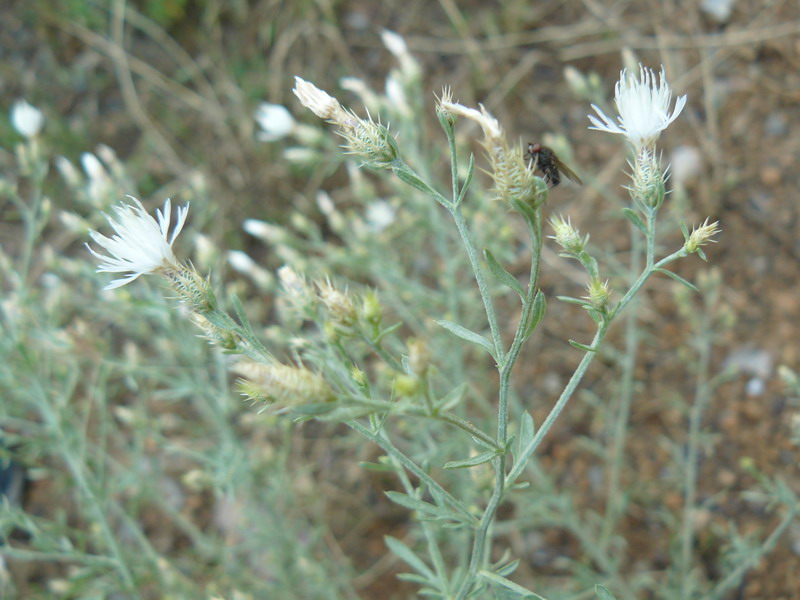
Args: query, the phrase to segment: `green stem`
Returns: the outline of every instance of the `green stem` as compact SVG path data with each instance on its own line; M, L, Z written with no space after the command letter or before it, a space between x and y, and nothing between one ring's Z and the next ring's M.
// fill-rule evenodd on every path
M632 302L631 308L626 317L625 350L622 366L621 383L612 433L612 448L609 460L609 476L605 511L599 545L601 552L606 552L612 534L622 510L621 478L627 429L628 425L633 396L634 375L638 345L638 314L636 302ZM640 273L642 248L641 239L636 228L631 224L632 245L631 260L631 273ZM648 266L652 264L652 256L653 244L649 243L654 236L654 231L652 236L647 236L646 262Z
M498 368L500 374L497 442L505 449L507 440L510 381L511 372L526 338L527 329L533 308L533 301L538 285L538 280L542 239L541 232L541 219L538 213L535 223L528 222L531 241L532 255L530 278L521 316L508 354L504 356ZM487 544L490 548L490 531L506 488L506 455L502 454L494 460L495 482L493 492L481 518L480 524L475 533L468 571L456 598L461 599L466 598L486 561Z
M462 212L460 206L450 207L449 208L452 215L466 251L484 306L491 332L495 350L494 355L498 361L502 361L503 355L502 341L492 299L479 261L478 254Z
M436 491L451 507L457 511L467 524L477 525L477 519L463 504L448 492L420 467L398 449L388 440L354 420L345 423L350 427L360 433L365 437L379 446L392 458L398 461L402 466L415 475L431 489Z
M699 447L703 413L710 399L711 389L709 382L709 371L712 345L707 313L698 334L699 343L695 392L695 398L690 412L687 455L685 472L683 518L681 533L680 569L681 597L690 598L691 582L690 574L692 561L692 548L694 537L694 519Z

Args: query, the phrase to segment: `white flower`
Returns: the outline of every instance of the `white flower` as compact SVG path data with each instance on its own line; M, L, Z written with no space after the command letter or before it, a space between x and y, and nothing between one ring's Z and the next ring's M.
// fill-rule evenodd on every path
M11 112L11 121L13 126L20 134L29 139L35 137L41 129L44 121L44 117L42 112L22 99L13 104Z
M366 211L365 217L370 230L375 233L380 233L394 222L396 217L396 211L388 201L382 200L378 200L368 205Z
M171 201L167 199L162 210L157 210L157 220L147 213L140 201L132 196L128 196L136 205L123 204L115 207L119 222L106 215L107 220L115 232L113 237L109 238L96 231L91 231L90 235L93 240L108 252L109 256L98 253L87 244L87 247L94 256L102 260L96 272L129 273L126 277L112 281L105 289L113 289L129 283L143 274L150 273L163 268L177 268L178 261L172 251L172 244L184 225L188 211L188 205L178 209L176 226L168 240L171 214Z
M479 104L481 110L479 111L449 100L450 97L448 92L444 90L442 99L439 103L441 109L452 114L470 119L474 121L480 125L486 138L490 140L497 140L502 138L502 130L499 123L485 108L482 104Z
M356 121L355 117L347 113L338 100L317 87L312 83L295 76L295 86L293 92L303 105L319 117L343 126L352 126Z
M593 127L588 128L626 136L636 149L652 146L665 128L678 117L686 102L686 95L678 98L670 116L669 109L672 93L666 80L663 65L657 82L653 71L640 65L639 78L623 69L615 88L615 103L619 112L618 125L605 115L599 107L591 105L600 118L588 115Z
M382 41L386 47L394 56L399 57L406 55L408 52L407 46L402 36L390 30L384 29L381 33L381 37Z
M259 132L258 139L262 141L274 141L285 137L291 133L295 126L295 120L289 112L284 106L278 104L262 103L258 108L255 114L255 119L263 131Z

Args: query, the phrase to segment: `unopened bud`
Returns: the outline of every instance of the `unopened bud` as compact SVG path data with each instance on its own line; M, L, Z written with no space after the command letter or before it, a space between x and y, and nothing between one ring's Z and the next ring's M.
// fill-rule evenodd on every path
M583 251L588 240L588 234L585 239L581 238L579 231L572 226L569 217L566 221L560 216L551 218L550 224L554 231L554 236L548 236L552 239L567 252L573 254L579 254Z
M367 375L364 371L355 366L352 366L350 372L351 377L356 384L357 385L362 388L366 388L368 386L369 382Z
M319 291L319 298L328 310L332 321L336 325L348 328L355 324L358 316L354 305L349 296L335 288L327 279L326 281L317 283L317 287Z
M303 367L297 367L278 364L266 365L249 361L243 361L234 365L233 370L245 378L239 384L240 391L252 399L273 402L287 406L293 406L321 402L329 402L335 399L335 395L332 389L322 376Z
M379 326L382 320L382 307L379 300L377 292L370 290L363 296L362 313L364 319L373 326Z
M393 382L393 389L396 395L401 396L413 396L420 390L420 382L418 378L409 375L401 374L396 376Z
M409 354L409 362L412 372L418 376L422 376L427 372L430 365L430 350L427 344L422 340L416 338L412 338L407 343Z
M593 309L601 313L607 312L610 295L610 290L608 284L608 280L604 282L598 279L593 279L587 287L588 294L585 298L589 301Z

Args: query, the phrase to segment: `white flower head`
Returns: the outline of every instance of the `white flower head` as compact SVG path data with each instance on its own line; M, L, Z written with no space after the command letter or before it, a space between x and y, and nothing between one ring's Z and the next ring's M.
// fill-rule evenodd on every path
M293 92L303 105L310 110L316 115L321 118L343 126L352 126L357 120L354 116L349 114L341 105L338 100L316 86L312 83L295 76L295 85Z
M686 103L686 95L679 97L671 114L669 108L672 93L666 79L663 65L657 81L653 71L640 65L639 78L623 69L615 88L615 103L619 113L618 124L604 114L600 108L593 104L592 107L600 118L588 115L594 129L626 136L637 150L653 146L662 131L680 114Z
M40 131L44 122L44 116L41 111L23 100L19 100L13 106L11 112L11 121L13 126L20 134L29 139L35 137Z
M479 111L451 101L449 91L444 91L442 100L439 101L439 106L446 112L473 120L481 126L485 136L489 140L498 140L502 138L502 130L498 120L493 117L485 108L482 104L479 104L481 110Z
M269 142L278 140L290 134L295 126L295 121L291 114L284 106L265 102L260 105L255 114L255 119L262 130L257 136L260 141L265 141Z
M105 215L115 234L111 239L95 231L90 231L91 238L108 252L109 256L98 253L87 244L89 251L101 261L96 272L128 273L125 277L111 282L105 289L113 289L129 283L144 274L154 272L161 269L178 268L178 262L172 250L172 244L182 229L186 220L189 205L178 208L176 225L170 236L169 232L171 216L171 201L167 199L162 210L156 210L157 220L147 213L140 201L132 196L128 196L135 204L122 204L114 207L118 220Z

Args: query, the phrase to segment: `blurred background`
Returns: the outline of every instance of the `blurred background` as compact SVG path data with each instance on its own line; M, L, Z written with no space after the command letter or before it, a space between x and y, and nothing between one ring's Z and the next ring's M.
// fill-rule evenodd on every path
M627 200L623 140L587 129L591 103L612 108L613 88L623 67L664 67L675 95L688 95L688 105L658 143L672 173L665 212L691 225L717 219L723 232L708 250L709 264L692 257L677 266L679 275L707 286L713 304L676 293L672 279L653 279L643 295L625 479L636 501L620 525L628 556L625 572L659 572L668 560L669 542L648 524L647 511L656 510L664 523L681 509L682 495L668 483L671 461L685 451L687 397L694 395L698 344L708 349L709 400L705 412L699 483L698 564L713 581L732 539L764 538L782 518L746 492L777 479L800 493L796 418L799 408L788 369L798 369L800 306L800 197L800 33L800 7L796 1L717 0L528 2L303 0L297 2L184 0L136 1L10 0L0 6L0 106L4 115L22 98L44 112L45 123L39 138L49 168L41 183L48 213L32 250L15 204L0 198L0 240L6 257L33 255L24 274L30 303L43 307L4 351L9 370L2 382L4 465L26 477L13 495L3 529L7 542L2 579L8 598L115 598L150 597L305 598L404 598L416 588L395 578L404 568L386 553L382 535L404 536L411 517L383 497L389 476L361 471L358 460L374 460L378 451L332 427L301 427L259 416L236 396L224 366L151 282L146 292L99 296L103 283L83 247L88 227L103 226L101 211L132 193L154 208L171 196L179 205L192 201L191 229L177 244L220 285L241 295L254 321L270 325L275 270L287 261L288 250L272 251L277 229L255 237L243 229L244 220L255 219L335 238L316 193L323 188L338 207L357 207L359 193L390 197L379 177L344 165L337 141L291 94L295 74L315 83L361 115L370 91L392 100L385 80L398 61L380 39L385 28L402 36L419 67L421 97L405 98L427 144L443 139L434 115L435 95L449 85L456 100L471 107L480 102L499 119L512 142L548 142L585 182L553 189L546 211L569 216L612 264L628 264L629 229L619 210ZM612 348L624 347L623 326L609 337L611 352L592 366L581 401L570 408L542 449L541 464L579 507L599 504L592 446L607 425L602 407L618 368ZM544 576L554 587L586 559L567 526L555 523L509 543L524 562L518 576L529 584ZM800 527L792 524L729 598L797 599ZM575 350L563 342L545 353L532 349L518 368L522 393L544 394L532 411L539 423L576 360ZM31 185L14 148L23 141L6 116L0 119L0 165L6 182L24 196ZM551 248L546 253L541 285L548 295L579 295L580 274ZM552 300L540 342L563 340L562 319L570 319L570 338L583 339L592 329L588 318ZM5 320L20 287L4 268ZM285 106L290 113L258 123L262 103ZM151 565L114 569L132 547ZM665 232L664 247L683 243L677 226ZM447 182L444 158L431 166Z

